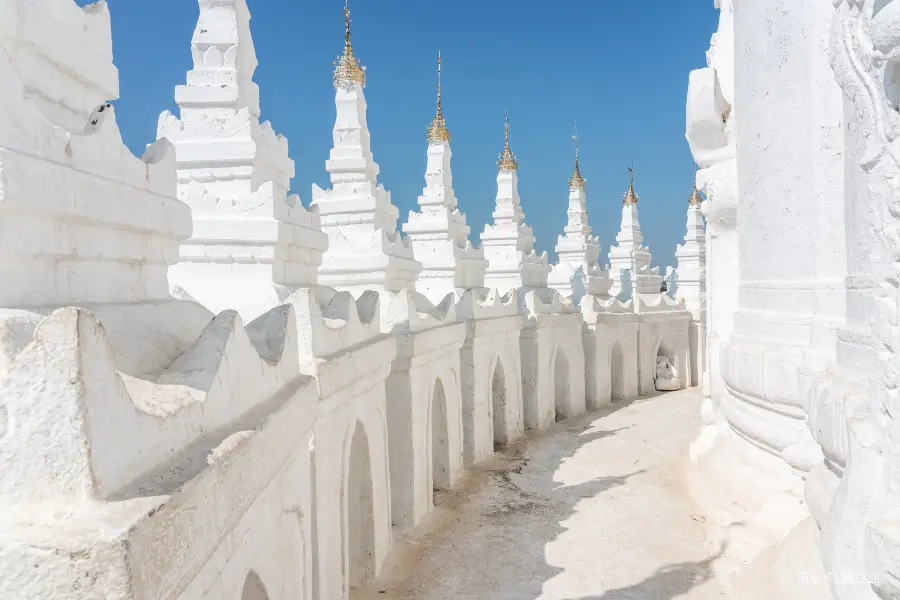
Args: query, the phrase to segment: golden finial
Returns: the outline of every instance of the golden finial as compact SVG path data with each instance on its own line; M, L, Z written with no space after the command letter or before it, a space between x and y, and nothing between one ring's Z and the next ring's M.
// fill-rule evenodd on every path
M629 204L637 205L639 200L638 196L634 190L634 169L633 164L631 167L627 167L630 173L630 184L628 189L624 197L623 202L624 205L631 205Z
M702 205L703 199L700 194L695 183L692 193L689 199L689 206L698 208Z
M510 172L518 170L518 163L516 158L510 149L509 140L509 129L510 129L508 112L506 113L505 132L505 145L504 150L499 157L498 167L501 172Z
M579 161L579 141L577 131L577 123L575 126L575 132L572 138L574 140L575 152L575 164L574 171L569 181L569 187L570 191L575 191L579 189L583 189L585 186L585 180L580 172Z
M344 11L345 21L345 45L343 55L338 58L335 62L336 66L333 77L333 83L335 88L352 89L355 83L359 83L364 87L366 81L365 68L360 63L359 59L355 57L351 43L351 15L349 7L349 0L345 0L345 7Z
M441 83L442 61L441 56L439 51L437 62L438 62L437 106L436 111L436 115L427 131L427 139L430 144L450 143L451 137L442 112L442 88Z

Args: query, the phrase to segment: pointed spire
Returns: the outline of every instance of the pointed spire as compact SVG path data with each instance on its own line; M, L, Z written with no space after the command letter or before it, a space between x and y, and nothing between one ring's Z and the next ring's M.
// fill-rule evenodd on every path
M577 131L577 123L575 126L575 132L573 136L575 151L575 164L573 173L569 181L569 187L570 191L575 191L579 189L583 189L585 186L585 180L580 172L579 159L579 141Z
M639 200L639 199L634 189L634 167L628 167L630 174L630 184L628 189L624 197L623 202L624 205L637 205Z
M446 122L442 112L442 88L441 83L442 59L439 51L437 62L438 66L437 103L436 114L432 122L427 131L427 139L430 144L434 144L449 143L451 139L450 133L446 125Z
M692 193L689 199L689 206L692 207L699 208L704 200L699 193L698 189L695 183Z
M504 150L500 155L498 165L500 172L510 172L518 170L518 163L515 156L510 149L509 140L509 129L510 129L508 112L506 113L505 132L505 145Z
M345 43L343 55L338 58L335 62L336 67L333 78L334 88L352 89L355 83L359 83L364 87L366 82L365 67L362 66L358 58L354 55L351 43L351 15L349 7L349 0L345 0L345 7L344 11L345 21Z

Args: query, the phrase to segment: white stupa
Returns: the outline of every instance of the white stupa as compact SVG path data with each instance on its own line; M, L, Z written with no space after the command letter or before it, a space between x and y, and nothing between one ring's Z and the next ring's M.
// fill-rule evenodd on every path
M592 231L586 204L586 182L580 171L577 132L574 138L576 143L575 150L575 164L573 173L568 182L569 192L568 219L563 235L559 236L556 248L558 263L554 265L548 279L548 286L556 290L565 297L571 297L577 303L588 291L588 280L593 269L596 265L600 254L599 238L591 235Z
M345 41L343 54L337 59L333 79L335 91L336 119L333 132L334 145L326 165L333 187L327 191L313 185L313 206L318 208L329 245L319 273L320 284L351 292L357 295L368 289L383 290L394 292L413 288L421 266L414 258L412 249L397 231L398 209L392 204L390 194L376 180L381 168L375 163L370 146L370 135L366 120L367 106L363 90L366 83L366 72L351 48L350 7L345 7Z
M535 238L531 229L525 222L525 214L521 207L518 189L518 162L510 149L509 140L509 119L507 114L505 129L505 146L498 163L497 192L493 223L486 225L481 237L485 257L489 262L484 285L504 293L517 288L545 288L550 269L546 253L538 255L534 248Z
M420 208L418 212L410 212L409 220L403 227L409 238L416 259L421 263L423 268L416 285L416 289L436 304L450 293L484 287L485 270L488 264L481 249L473 247L469 238L470 229L466 222L466 215L459 210L452 184L450 133L443 114L442 101L441 72L442 61L439 55L436 115L427 130L428 152L425 178L426 186L418 200Z
M170 269L170 281L178 296L182 292L214 311L236 308L246 320L253 319L284 299L276 285L301 286L316 285L317 271L328 240L321 232L318 216L304 209L298 197L288 195L295 164L288 156L288 142L266 122L260 123L259 87L251 80L258 64L250 29L250 15L245 0L200 1L199 19L192 39L193 69L187 73L186 84L176 87L175 99L180 108L180 119L166 111L159 118L158 139L167 138L176 148L178 197L192 208L193 236L181 246L179 262Z
M616 238L617 244L609 249L610 276L613 280L611 295L625 301L636 294L660 294L662 279L657 268L649 268L652 256L649 248L644 246L638 215L638 196L634 189L634 168L629 168L631 178L629 187L623 199L622 219L620 230Z

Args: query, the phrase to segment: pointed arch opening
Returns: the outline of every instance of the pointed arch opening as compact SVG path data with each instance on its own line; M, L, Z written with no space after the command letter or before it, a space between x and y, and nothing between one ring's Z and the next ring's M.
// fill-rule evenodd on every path
M498 358L495 364L490 385L490 396L492 404L492 408L493 436L495 448L509 443L509 430L507 400L507 391L505 371L501 360Z
M613 402L618 402L626 399L624 362L624 353L619 342L613 342L610 351L610 362L609 366L610 372L610 397Z
M664 337L657 342L657 350L655 358L654 386L657 391L676 391L682 388L682 378L684 374L680 372L678 358L678 352Z
M434 490L448 489L451 485L449 438L446 394L441 380L437 379L434 386L431 411L432 416L431 423L431 432L432 474L431 481L433 494Z
M241 596L241 600L270 600L266 589L261 579L255 571L250 571L246 577Z
M374 512L372 486L372 476L369 443L365 430L361 423L357 422L350 446L345 504L346 508L348 572L350 587L357 586L364 583L373 577L376 570L375 559L375 551Z
M556 422L570 417L570 398L569 363L564 351L561 348L557 350L553 368L553 383L554 403L556 418Z

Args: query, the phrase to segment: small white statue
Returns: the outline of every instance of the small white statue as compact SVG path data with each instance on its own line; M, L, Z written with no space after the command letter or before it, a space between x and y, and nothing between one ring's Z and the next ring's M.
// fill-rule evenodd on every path
M672 360L667 356L657 356L656 367L655 387L657 391L676 391L681 389L681 384L677 370Z

